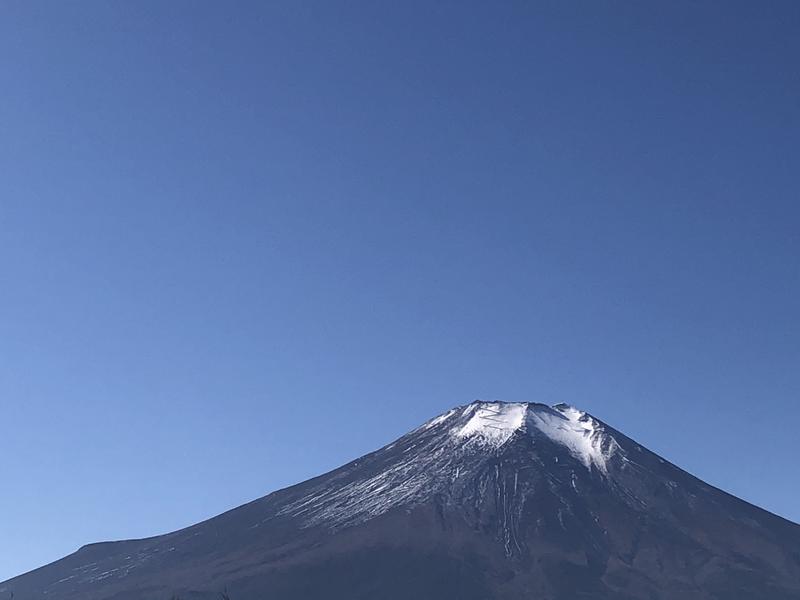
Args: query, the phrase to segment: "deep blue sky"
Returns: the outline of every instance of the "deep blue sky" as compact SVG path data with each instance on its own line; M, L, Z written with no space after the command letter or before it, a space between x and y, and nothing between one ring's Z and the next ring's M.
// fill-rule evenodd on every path
M4 2L0 8L0 369L0 580L62 556L86 542L156 534L190 524L371 451L446 408L478 398L572 403L594 414L711 483L798 522L797 431L800 415L800 167L800 4L793 2L722 2L453 2Z

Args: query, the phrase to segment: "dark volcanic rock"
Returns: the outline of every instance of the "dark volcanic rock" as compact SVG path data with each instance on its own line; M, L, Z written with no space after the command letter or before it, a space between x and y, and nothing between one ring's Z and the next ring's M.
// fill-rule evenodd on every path
M50 565L0 584L0 594L14 592L16 600L166 600L173 592L187 599L210 599L226 588L234 600L396 600L578 599L651 600L800 600L800 527L705 484L591 416L565 405L474 403L443 414L386 447L320 477L270 495L187 529L150 539L94 544Z

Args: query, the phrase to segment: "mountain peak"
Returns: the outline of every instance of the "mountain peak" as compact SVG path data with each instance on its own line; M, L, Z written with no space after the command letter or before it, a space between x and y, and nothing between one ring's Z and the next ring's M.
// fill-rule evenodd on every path
M564 447L589 470L594 465L601 473L607 473L607 461L620 450L619 445L602 423L587 413L562 402L553 406L532 402L478 401L465 406L452 409L424 424L422 429L441 428L452 438L463 443L484 447L489 450L497 450L506 444L518 431L535 439L542 436Z

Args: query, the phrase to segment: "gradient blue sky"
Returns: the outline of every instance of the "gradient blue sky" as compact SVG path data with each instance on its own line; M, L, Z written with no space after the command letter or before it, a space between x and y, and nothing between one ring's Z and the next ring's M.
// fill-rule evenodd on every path
M0 8L0 393L0 580L60 557L87 542L151 535L178 528L329 469L382 445L437 413L477 398L572 403L594 414L711 483L796 521L800 520L797 427L800 422L800 209L798 205L800 117L800 3L725 2L283 2L4 2Z

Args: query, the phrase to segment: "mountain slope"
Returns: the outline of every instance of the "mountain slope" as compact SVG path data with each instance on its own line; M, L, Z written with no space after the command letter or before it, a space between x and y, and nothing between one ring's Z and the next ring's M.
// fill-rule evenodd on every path
M800 527L712 487L667 462L594 417L565 405L475 402L439 416L387 446L320 477L277 492L187 529L150 539L90 545L57 562L1 584L0 593L13 591L18 600L167 599L174 591L188 598L209 598L227 587L235 600L276 599L508 599L741 599L800 600Z

